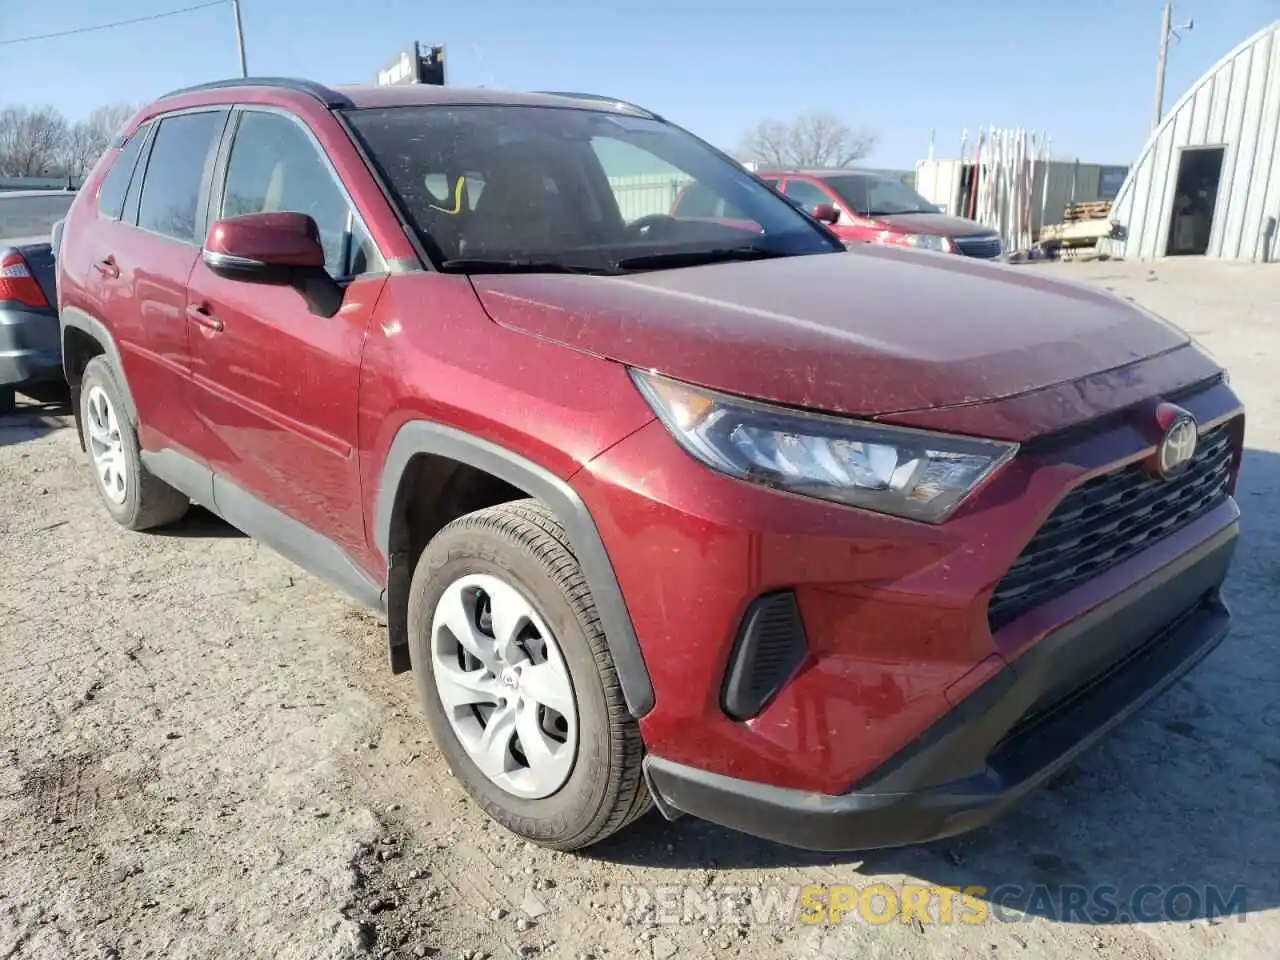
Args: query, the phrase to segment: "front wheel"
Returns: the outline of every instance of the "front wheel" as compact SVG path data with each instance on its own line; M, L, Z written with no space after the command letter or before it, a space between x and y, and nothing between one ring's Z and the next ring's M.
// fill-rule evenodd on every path
M596 843L640 817L651 805L641 772L643 749L638 726L627 711L613 662L581 569L556 518L537 501L523 500L478 511L450 523L427 545L415 569L409 601L410 654L430 728L453 773L488 814L517 835L555 849L574 850Z

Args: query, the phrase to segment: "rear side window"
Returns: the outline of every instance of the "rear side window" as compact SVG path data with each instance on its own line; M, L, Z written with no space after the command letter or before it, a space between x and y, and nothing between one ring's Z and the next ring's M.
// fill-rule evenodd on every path
M207 181L214 159L214 148L224 125L226 111L212 111L172 116L161 121L155 135L143 183L139 206L138 225L147 230L188 242L195 242L202 185Z
M145 140L149 127L143 126L137 130L120 152L104 179L98 195L98 208L100 215L106 218L117 220L121 218L128 189L142 145Z

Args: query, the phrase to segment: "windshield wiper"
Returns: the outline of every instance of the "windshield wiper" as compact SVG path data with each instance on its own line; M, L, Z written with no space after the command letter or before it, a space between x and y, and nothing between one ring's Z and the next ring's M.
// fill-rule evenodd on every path
M914 209L910 210L881 211L875 210L864 213L863 216L872 217L879 217L903 215L923 214L928 213L938 213L936 209Z
M727 262L786 257L788 253L755 245L739 246L698 250L670 251L625 257L614 261L613 266L623 270L636 270L693 266Z
M482 258L475 257L447 259L441 263L441 268L447 271L470 274L493 273L556 273L579 274L606 274L612 272L608 269L589 265L566 263L561 261L511 258Z

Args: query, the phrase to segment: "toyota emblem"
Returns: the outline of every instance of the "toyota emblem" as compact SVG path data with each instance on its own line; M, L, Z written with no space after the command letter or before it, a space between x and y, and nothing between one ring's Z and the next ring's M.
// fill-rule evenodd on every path
M1189 413L1181 412L1168 427L1157 452L1157 470L1159 475L1167 479L1182 471L1194 458L1198 437L1198 428L1195 420Z

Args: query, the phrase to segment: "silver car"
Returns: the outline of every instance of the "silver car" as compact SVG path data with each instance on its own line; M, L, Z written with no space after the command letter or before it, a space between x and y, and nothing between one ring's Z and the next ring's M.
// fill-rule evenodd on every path
M0 192L0 414L13 410L16 390L62 380L60 336L56 305L53 239L55 225L60 225L76 195L73 191L43 190Z

